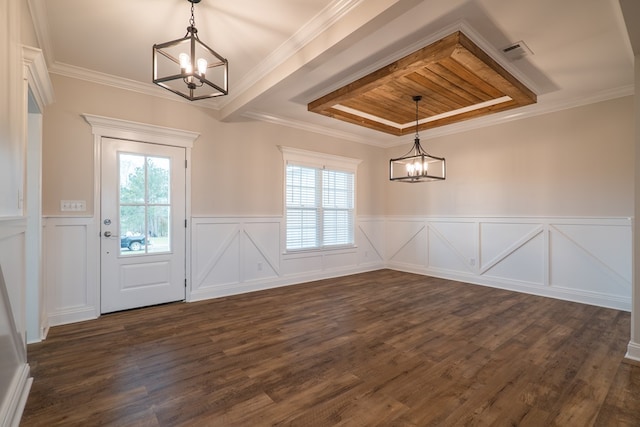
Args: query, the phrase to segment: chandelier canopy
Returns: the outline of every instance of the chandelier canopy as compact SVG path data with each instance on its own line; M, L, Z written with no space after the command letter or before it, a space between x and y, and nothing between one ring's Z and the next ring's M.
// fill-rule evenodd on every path
M228 61L199 39L194 17L194 5L201 0L188 0L191 4L191 16L185 37L160 44L153 45L153 82L166 89L191 101L227 95L228 91Z
M444 180L446 176L445 159L428 154L420 145L419 132L419 113L418 104L422 97L418 95L411 97L416 104L416 130L414 144L410 151L401 157L390 159L389 172L391 181L396 181L413 183L440 180Z

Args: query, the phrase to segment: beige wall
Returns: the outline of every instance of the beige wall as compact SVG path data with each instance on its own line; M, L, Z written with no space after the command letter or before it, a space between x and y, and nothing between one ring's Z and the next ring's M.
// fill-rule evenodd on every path
M283 145L356 158L363 160L358 169L357 215L384 215L384 193L378 189L385 187L386 171L378 172L381 166L387 164L384 150L303 131L259 122L222 123L213 118L214 112L191 104L156 98L59 76L51 75L57 101L47 108L44 115L43 170L43 215L60 215L60 200L87 200L88 212L78 214L93 214L93 139L90 126L80 115L86 113L198 132L202 135L196 140L192 154L192 215L281 215L283 203L282 194L283 164L278 145Z
M193 150L192 179L192 214L197 215L282 215L282 158L277 146L283 145L362 159L358 174L358 215L576 216L633 216L633 98L626 97L433 139L423 136L422 141L430 153L447 157L447 181L416 184L392 183L388 181L388 157L404 154L413 140L408 136L405 144L386 150L285 127L258 122L222 123L216 120L212 111L189 104L156 98L53 75L56 103L47 108L44 116L43 207L45 216L59 214L60 199L86 200L90 214L93 201L93 141L90 127L80 115L87 113L200 132Z
M21 1L21 41L24 45L32 47L38 48L40 47L38 43L33 21L27 1Z
M20 200L23 196L24 152L24 131L26 112L25 86L23 80L23 70L21 50L20 27L20 2L12 1L0 1L0 149L0 217L21 216L23 212Z
M633 215L633 97L621 98L434 139L422 139L423 146L433 155L444 156L447 160L447 181L416 184L386 183L388 199L386 212L390 215L532 216L580 216L599 217L604 216L629 217ZM401 155L410 148L413 138L407 137L406 145L388 150L389 157Z

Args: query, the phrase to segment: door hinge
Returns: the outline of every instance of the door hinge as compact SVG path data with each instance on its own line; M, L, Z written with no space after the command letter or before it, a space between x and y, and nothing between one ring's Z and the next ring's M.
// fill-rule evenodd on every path
M184 223L184 227L187 228L187 219L185 219Z
M189 168L188 167L188 161L189 160L185 159L185 169Z
M187 286L187 280L185 277L184 282L185 289Z

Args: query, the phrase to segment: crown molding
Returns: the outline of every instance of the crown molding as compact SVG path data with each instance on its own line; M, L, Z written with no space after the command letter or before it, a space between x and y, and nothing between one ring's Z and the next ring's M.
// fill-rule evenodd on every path
M633 95L634 91L634 85L628 85L583 96L578 96L571 99L544 102L544 95L538 103L517 109L470 120L421 132L421 139L430 139L496 125L568 109ZM243 112L243 117L311 132L364 144L375 146L381 148L389 148L406 143L405 138L388 136L377 139L366 138L356 133L340 131L324 126L300 121L280 116L254 111Z
M44 107L54 102L54 95L52 83L50 79L45 60L42 50L27 46L22 46L23 63L25 70L25 77L28 81L29 87L32 93L40 111L43 111Z
M56 62L50 68L51 73L67 77L86 81L146 95L183 103L193 105L193 102L183 99L164 89L151 83L144 83L137 81L123 78L67 64ZM202 100L198 102L198 106L215 110L219 110L219 103L211 100Z
M235 86L230 95L223 98L203 100L197 102L199 106L219 111L225 105L229 103L266 76L285 61L297 53L306 45L329 28L337 21L347 14L365 0L335 0L325 8L243 77ZM189 103L189 101L181 99L170 92L149 83L143 83L55 61L55 53L52 46L46 16L46 6L44 1L28 0L28 4L33 18L38 43L42 46L52 73L130 91L180 102Z
M570 99L553 100L545 102L544 95L540 97L538 103L523 107L519 109L497 113L491 115L438 128L426 130L421 133L422 139L429 139L496 125L518 120L569 109L632 95L634 94L634 85L628 85L620 87L582 96L577 96Z
M331 27L334 23L338 21L365 0L335 0L326 7L257 65L242 78L235 87L233 96L224 100L223 106L229 103L265 77L280 65L293 56L306 46L311 41Z
M242 117L296 129L319 134L358 143L375 146L381 148L385 148L389 146L381 140L370 139L354 133L340 131L329 127L296 120L263 112L253 111L247 111L242 114Z
M47 13L46 2L41 0L27 0L27 4L32 18L34 28L39 47L43 49L44 56L47 64L51 65L54 61L53 46L51 40L47 17Z

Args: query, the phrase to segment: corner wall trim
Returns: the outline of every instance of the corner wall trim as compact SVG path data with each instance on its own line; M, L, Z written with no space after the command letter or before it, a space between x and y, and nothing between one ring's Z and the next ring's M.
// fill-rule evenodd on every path
M625 355L625 359L631 360L636 362L640 362L640 343L636 343L632 341L630 341L627 348L627 352Z

